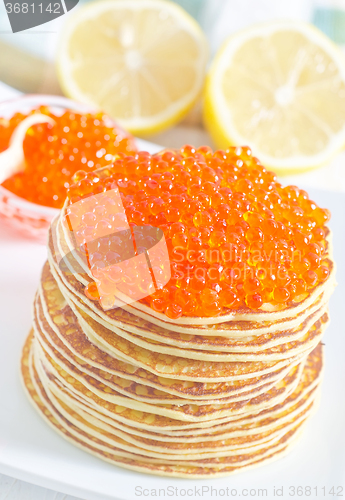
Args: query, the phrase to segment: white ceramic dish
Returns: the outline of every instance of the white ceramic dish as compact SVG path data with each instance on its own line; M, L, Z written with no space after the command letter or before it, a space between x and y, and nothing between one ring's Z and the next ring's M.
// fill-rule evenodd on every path
M59 211L57 209L36 204L17 196L0 185L0 214L1 220L9 225L14 227L23 234L43 243L46 241L48 229L51 221ZM23 95L0 103L0 116L6 118L10 118L17 112L27 113L41 105L45 105L51 107L57 113L61 113L67 108L82 112L86 112L90 109L83 104L77 103L61 96L37 95Z
M41 243L45 243L47 238L47 233L50 223L59 211L57 209L36 204L17 196L0 185L0 221L14 227L23 234ZM24 95L0 103L0 117L10 118L14 113L19 112L27 113L41 105L49 106L57 115L62 114L65 109L70 109L80 112L91 112L90 107L73 101L64 97L51 95ZM140 149L147 149L148 143L151 152L155 152L161 148L145 141L136 140Z
M319 204L332 209L333 217L331 224L334 232L335 259L338 265L337 277L339 285L331 301L331 324L325 336L326 352L326 370L321 407L308 426L302 440L288 456L272 464L243 473L215 480L186 480L163 478L136 473L110 465L69 444L49 427L36 412L27 399L21 386L19 371L19 362L22 344L30 326L32 301L46 253L44 246L22 239L0 225L0 445L0 473L89 500L184 497L205 499L242 497L276 499L280 497L285 498L334 499L345 495L345 364L344 360L345 342L343 313L345 292L345 225L344 221L345 205L345 195L316 191L311 193ZM142 144L143 149L151 149L149 145Z

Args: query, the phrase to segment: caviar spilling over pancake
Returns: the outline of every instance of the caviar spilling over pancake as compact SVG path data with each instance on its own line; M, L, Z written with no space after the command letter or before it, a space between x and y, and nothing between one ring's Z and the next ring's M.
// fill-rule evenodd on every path
M300 302L317 285L327 280L330 272L327 257L326 223L331 219L329 211L319 207L309 198L307 193L294 186L283 187L272 172L266 170L247 146L213 152L208 146L197 149L186 145L179 151L166 151L153 156L146 152L140 152L132 156L122 156L110 166L96 173L76 172L74 185L69 188L68 195L72 204L85 197L112 189L119 189L128 221L133 226L149 225L161 228L165 235L171 263L171 278L167 285L141 301L173 320L183 316L217 316L239 308L260 309L265 304L284 307L292 302ZM107 254L111 253L112 238L104 238L99 244L99 255L107 265ZM96 300L100 297L94 285L90 284L85 291L88 297ZM84 226L78 229L88 231L88 226L92 226L92 214L85 218ZM105 223L111 225L111 221L104 216Z
M39 112L49 116L55 121L55 125L41 124L32 126L28 131L23 145L25 158L25 170L11 177L4 182L3 186L15 194L34 203L57 208L61 208L65 200L68 187L72 184L72 176L80 169L91 171L109 164L117 157L118 153L132 154L136 149L133 138L118 127L105 115L101 113L91 114L82 114L67 110L61 115L55 114L46 107L40 107ZM8 148L11 136L14 130L27 115L16 113L10 120L0 119L0 152Z

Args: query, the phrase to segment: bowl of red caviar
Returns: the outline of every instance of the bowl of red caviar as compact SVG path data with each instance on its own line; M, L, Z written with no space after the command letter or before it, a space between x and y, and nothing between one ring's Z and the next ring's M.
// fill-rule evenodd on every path
M136 150L135 139L110 118L102 112L60 96L38 95L26 95L0 104L0 153L8 148L13 131L28 115L37 112L50 116L55 123L42 123L31 126L27 131L23 144L25 163L24 171L11 176L0 185L0 219L23 234L41 242L45 242L48 228L51 222L63 206L69 186L74 183L73 176L80 170L91 171L109 164L119 157L133 154Z

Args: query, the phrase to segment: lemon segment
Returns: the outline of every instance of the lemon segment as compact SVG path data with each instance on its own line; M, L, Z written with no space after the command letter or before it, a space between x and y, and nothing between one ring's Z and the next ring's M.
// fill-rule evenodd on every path
M101 108L119 121L123 127L135 134L144 135L161 131L180 120L191 108L201 93L203 85L208 54L207 41L198 24L183 9L171 2L162 0L101 0L80 8L68 20L61 38L61 42L58 53L58 71L60 83L64 91L68 96L93 106Z
M204 121L216 145L223 149L231 145L248 144L264 164L282 174L309 170L328 162L345 144L345 59L339 48L317 29L307 23L282 21L257 25L241 32L228 39L211 66L206 84L204 104Z

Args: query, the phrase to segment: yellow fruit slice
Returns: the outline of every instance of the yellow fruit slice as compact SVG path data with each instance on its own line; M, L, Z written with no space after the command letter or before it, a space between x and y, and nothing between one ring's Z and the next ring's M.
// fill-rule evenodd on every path
M280 173L289 173L311 169L327 162L345 145L345 59L340 50L320 31L307 23L282 21L257 25L238 33L228 39L211 66L205 90L204 113L205 123L216 145L223 149L230 145L248 144L264 164Z
M208 53L207 42L199 26L183 9L171 2L162 0L101 0L77 9L76 13L70 17L61 38L58 56L58 70L60 83L66 94L72 98L103 109L109 114L120 121L124 128L136 134L146 134L160 131L175 123L185 115L192 106L200 94L203 86Z

